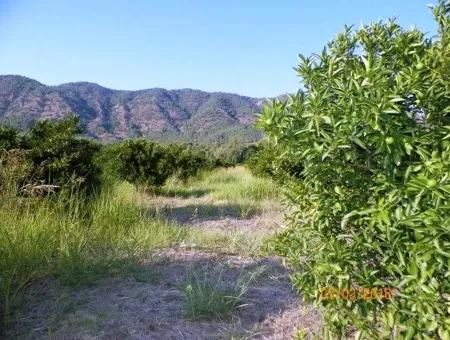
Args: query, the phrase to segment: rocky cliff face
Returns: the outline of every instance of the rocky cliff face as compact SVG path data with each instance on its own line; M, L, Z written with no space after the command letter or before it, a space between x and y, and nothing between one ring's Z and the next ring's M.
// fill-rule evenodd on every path
M192 89L168 90L158 88L136 91L125 91L108 89L93 83L82 82L65 84L57 86L47 86L36 81L22 76L7 75L0 77L0 121L24 129L30 126L35 120L43 118L58 119L72 112L78 114L86 128L86 135L104 140L114 140L137 136L162 140L181 140L197 142L225 142L234 136L249 141L260 139L260 133L252 126L256 112L260 111L264 100L225 93L209 93Z

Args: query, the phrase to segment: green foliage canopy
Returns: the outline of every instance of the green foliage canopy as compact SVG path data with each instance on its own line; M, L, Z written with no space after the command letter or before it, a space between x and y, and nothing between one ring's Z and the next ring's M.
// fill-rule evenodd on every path
M128 181L133 184L151 187L158 187L164 184L170 176L175 175L182 180L196 175L203 169L211 168L214 163L213 159L205 152L195 147L182 144L163 144L142 139L128 140L106 147L107 150L105 156L111 158L105 161L111 165L106 165L104 169L110 169L120 178Z
M121 143L118 149L118 156L117 169L119 176L123 179L135 184L151 186L161 186L171 174L173 170L163 147L157 143L148 141L141 139L136 140L127 140Z
M78 116L74 115L70 115L64 119L57 121L44 120L38 121L34 127L24 137L24 148L29 150L28 156L34 165L34 173L40 172L42 182L62 187L67 186L93 190L98 184L98 178L100 169L94 164L93 160L95 153L99 150L99 146L93 142L85 139L76 138L82 131Z
M0 127L0 150L4 153L2 157L6 167L8 163L18 162L27 168L26 174L21 171L22 175L17 179L19 186L28 185L36 186L41 185L50 185L55 186L59 189L78 190L89 192L95 189L98 185L99 169L93 162L94 155L99 149L98 145L90 141L76 137L81 131L79 119L76 115L71 115L61 120L55 121L41 120L26 134L21 134L15 129L5 126ZM14 180L9 177L9 181Z
M300 161L298 161L293 158L284 157L283 150L278 145L274 145L269 141L264 141L257 146L257 150L250 155L246 161L246 165L255 176L265 176L270 177L279 182L283 182L292 179L300 179L303 168Z
M290 187L288 198L293 211L290 217L290 228L279 237L278 250L287 257L297 270L292 281L306 299L314 300L324 306L328 335L347 336L349 328L356 327L357 337L378 338L450 338L450 2L442 0L433 10L439 28L436 40L428 39L418 29L404 30L393 21L370 24L356 31L348 27L326 46L321 54L310 57L301 56L297 72L302 77L304 89L286 102L275 101L263 110L259 123L274 144L283 149L286 158L300 159L304 168L301 179ZM395 298L388 301L376 300L372 301L320 300L319 289L329 286L339 288L392 286L396 291Z

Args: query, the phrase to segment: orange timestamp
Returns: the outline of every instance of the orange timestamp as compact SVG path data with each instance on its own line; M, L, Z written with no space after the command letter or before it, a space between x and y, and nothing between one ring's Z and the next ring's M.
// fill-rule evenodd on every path
M364 300L368 301L377 299L386 300L392 299L395 295L394 288L390 287L369 287L345 288L325 287L325 288L319 288L320 300L336 300L338 299L355 301L358 300Z

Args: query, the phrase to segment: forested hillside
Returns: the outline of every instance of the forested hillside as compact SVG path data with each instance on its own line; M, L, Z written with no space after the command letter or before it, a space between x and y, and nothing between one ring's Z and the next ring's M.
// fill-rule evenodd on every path
M253 98L232 94L215 92L211 93L191 89L169 90L157 88L135 91L112 90L93 83L82 82L65 84L57 86L47 86L36 81L22 76L7 75L0 77L0 121L25 129L31 126L33 122L41 118L60 118L72 112L80 116L82 122L86 127L86 132L88 136L104 140L115 140L133 137L142 137L159 140L181 140L191 142L223 143L234 138L249 142L259 139L261 134L252 126L255 113L261 109L264 99Z

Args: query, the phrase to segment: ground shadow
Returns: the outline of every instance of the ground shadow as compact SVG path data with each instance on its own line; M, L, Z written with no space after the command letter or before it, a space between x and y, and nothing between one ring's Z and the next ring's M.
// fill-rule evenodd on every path
M46 293L32 296L28 305L28 313L22 314L23 318L15 324L17 330L28 330L23 338L34 338L51 334L54 338L83 338L95 336L101 339L120 338L165 339L219 339L249 335L253 332L264 338L289 339L296 327L316 329L321 315L315 310L299 317L300 299L292 290L287 271L277 259L255 260L244 260L239 257L218 257L213 254L193 252L178 252L170 251L169 255L142 265L142 271L147 272L149 267L151 273L158 273L157 280L150 276L151 280L144 280L133 272L126 278L105 280L89 288L73 289L65 289L48 286ZM234 285L241 277L257 271L261 273L251 284L242 298L242 307L235 311L231 320L210 320L188 321L184 313L186 287L193 272L203 272L210 280L217 280L224 285ZM61 314L61 306L68 306ZM55 315L61 315L55 323ZM18 335L13 331L8 335Z
M258 214L262 211L256 207L251 205L239 204L191 204L189 205L174 207L169 207L159 211L159 212L163 214L165 218L175 221L181 224L188 224L194 221L206 221L210 220L212 221L227 218L232 218L236 219L249 218Z
M208 189L185 188L170 188L168 189L164 188L159 190L155 193L160 196L169 197L190 198L196 198L204 196L210 193L212 191Z

